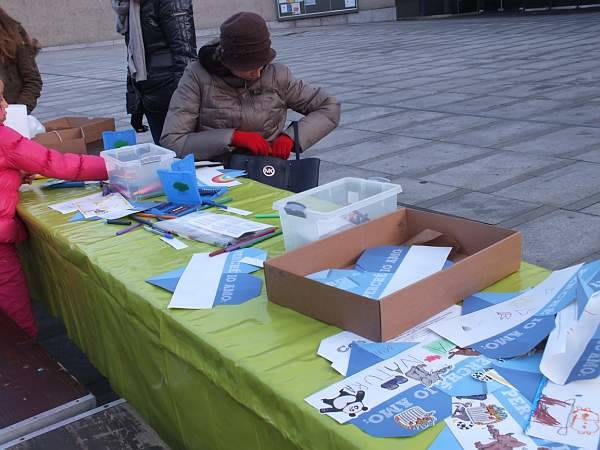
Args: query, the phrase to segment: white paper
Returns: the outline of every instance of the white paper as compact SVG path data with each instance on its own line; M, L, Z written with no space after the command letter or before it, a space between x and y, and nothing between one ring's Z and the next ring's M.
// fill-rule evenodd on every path
M247 264L257 267L263 268L264 264L264 260L256 258L248 257L244 257L240 262L240 263Z
M306 398L305 401L322 413L328 415L339 423L345 423L376 407L386 401L411 388L422 385L423 378L408 376L406 381L399 390L389 389L382 383L382 376L392 378L399 373L409 373L418 368L419 372L428 373L429 386L442 379L440 375L447 372L457 361L466 358L460 355L451 361L448 360L448 354L432 361L428 358L432 352L427 348L428 340L426 343L417 345L396 355L371 366ZM332 405L331 401L339 397L343 392L362 397L349 412L346 408L326 407ZM433 342L438 338L434 337Z
M566 383L573 370L600 326L600 292L591 296L580 318L578 320L578 305L574 302L557 314L556 321L556 327L549 336L540 365L541 372L554 383L562 385ZM592 367L582 367L581 371L592 370L597 371L600 364L600 354L590 354L588 361L597 363Z
M191 261L187 266L178 283L168 308L197 309L211 308L214 302L228 254L226 253L213 257L209 257L209 253L193 254Z
M451 247L441 247L412 245L402 262L381 295L381 297L386 296L435 273L442 270L452 249Z
M364 343L372 343L373 341L348 331L344 331L324 339L321 342L317 354L322 357L332 362L332 368L345 376L347 372L351 350L352 343L356 341ZM456 304L419 324L387 342L422 342L436 336L427 328L433 323L455 317L461 316L461 307Z
M248 216L252 214L254 214L250 211L249 211L241 209L228 206L226 208L222 208L227 212L243 216Z
M181 241L176 238L172 238L160 237L160 241L161 240L177 250L188 248L188 245Z
M225 176L219 169L223 169L223 166L219 166L217 167L201 167L196 169L196 175L197 179L200 183L210 187L231 187L236 186L241 184L240 182L234 179L230 179Z
M75 200L74 203L85 218L98 217L104 219L113 219L123 217L123 212L134 208L120 193L113 193L106 196L102 196L95 198L86 198Z
M187 223L212 232L217 233L235 238L238 238L247 233L249 233L264 230L272 227L272 226L248 220L221 214L208 213L204 213L198 215Z
M577 272L582 265L578 265L554 272L540 284L518 296L508 301L456 318L433 324L430 328L438 334L451 341L456 345L463 348L500 334L525 322L545 307L553 298Z
M562 386L549 382L544 388L527 430L527 435L585 449L598 449L600 434L600 387L600 377L592 380L581 380Z
M102 192L98 192L87 196L55 204L48 206L52 209L62 214L68 214L78 211L77 202L88 201L93 201L102 198Z
M500 449L538 450L538 447L531 438L524 434L519 424L507 411L495 395L488 395L484 401L472 400L453 399L453 417L447 418L445 421L448 428L464 449L475 449L479 448ZM480 443L480 448L475 443Z
M6 111L7 115L5 120L4 125L7 126L16 131L26 138L31 138L30 133L28 121L27 116L27 109L25 105L12 104L14 105L9 105Z

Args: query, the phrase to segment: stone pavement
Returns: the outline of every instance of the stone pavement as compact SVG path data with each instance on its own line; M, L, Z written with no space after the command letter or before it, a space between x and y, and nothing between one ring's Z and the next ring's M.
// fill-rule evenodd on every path
M322 158L322 183L344 176L384 176L403 185L405 193L400 196L400 202L517 229L524 233L524 259L553 269L580 261L600 258L600 18L600 13L581 14L479 17L320 27L274 32L274 45L281 61L290 65L297 77L320 85L343 101L342 126L306 153ZM114 116L120 129L130 125L125 110L125 48L107 46L43 52L39 60L45 84L39 108L33 113L43 120L69 114Z

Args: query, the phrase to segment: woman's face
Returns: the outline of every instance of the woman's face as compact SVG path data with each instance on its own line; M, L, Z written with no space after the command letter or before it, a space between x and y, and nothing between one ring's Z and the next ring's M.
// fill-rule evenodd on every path
M254 70L248 71L243 71L231 70L232 73L237 77L245 80L252 81L258 79L261 75L263 70L263 66L259 68Z

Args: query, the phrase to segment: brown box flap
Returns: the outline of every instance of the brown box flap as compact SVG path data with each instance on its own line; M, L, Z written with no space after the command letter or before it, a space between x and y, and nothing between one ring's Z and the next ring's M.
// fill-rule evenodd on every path
M45 122L44 125L47 131L57 131L72 128L82 129L81 130L83 137L86 143L89 143L102 140L102 131L115 131L115 122L114 118L99 118L77 117L64 117Z
M46 147L65 153L87 154L86 144L81 133L81 129L76 129L64 129L64 130L48 132L36 135L33 139L36 142Z

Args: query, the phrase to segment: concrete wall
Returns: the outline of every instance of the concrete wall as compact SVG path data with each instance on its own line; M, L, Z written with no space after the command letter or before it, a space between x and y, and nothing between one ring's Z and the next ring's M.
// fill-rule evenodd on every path
M110 41L122 39L114 31L114 17L111 7L111 0L0 0L0 7L4 8L8 13L23 24L31 36L36 37L45 47L52 46ZM334 23L379 21L395 19L395 0L359 0L360 13L321 19L310 19L276 23L275 0L194 0L195 22L197 30L214 31L224 19L241 10L253 11L260 14L275 27L313 26Z

